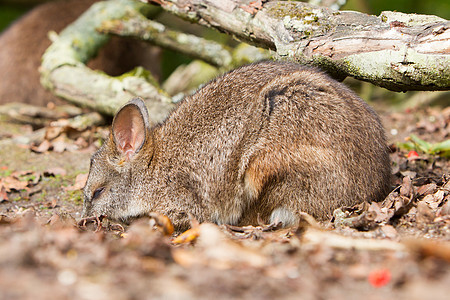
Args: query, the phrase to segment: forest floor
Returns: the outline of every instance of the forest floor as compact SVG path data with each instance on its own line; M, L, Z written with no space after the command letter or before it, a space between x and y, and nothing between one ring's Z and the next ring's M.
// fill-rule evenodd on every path
M391 145L392 170L394 179L392 193L382 202L342 208L336 211L333 218L319 224L306 215L297 228L280 229L264 226L237 228L192 222L193 229L177 239L164 233L169 226L162 217L135 221L128 229L101 219L79 224L83 196L81 191L89 166L90 157L108 132L106 127L78 130L62 123L36 130L29 126L0 120L0 299L191 299L448 299L450 290L450 161L423 149L450 138L450 108L409 111L400 113L381 113ZM413 139L422 151L414 151L397 145L412 134L421 139Z

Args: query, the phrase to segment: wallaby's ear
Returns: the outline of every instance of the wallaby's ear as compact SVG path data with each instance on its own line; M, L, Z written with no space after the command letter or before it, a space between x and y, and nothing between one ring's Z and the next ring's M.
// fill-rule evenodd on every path
M126 159L129 159L142 148L147 137L147 133L150 126L148 112L141 98L134 98L122 107L115 115L112 126L112 134L115 145L118 151L125 155Z

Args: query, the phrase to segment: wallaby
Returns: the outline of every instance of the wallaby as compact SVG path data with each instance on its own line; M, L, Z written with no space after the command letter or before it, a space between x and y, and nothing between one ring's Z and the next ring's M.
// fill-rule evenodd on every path
M84 191L83 216L105 215L111 219L128 223L135 218L156 212L167 215L179 231L189 226L189 215L193 215L199 222L208 221L223 224L254 224L260 221L269 223L282 222L286 227L295 224L301 211L322 219L329 217L335 208L345 205L351 205L364 201L376 201L385 198L390 186L390 165L383 127L375 112L348 88L316 69L288 62L261 62L238 68L212 81L192 95L185 98L162 124L151 124L145 107L141 99L133 99L122 107L114 117L109 138L91 159L90 171Z
M49 31L54 31L58 32L74 21L97 0L70 0L49 2L38 6L15 22L0 35L0 69L3 75L0 81L0 103L15 102L21 102L38 105L45 105L49 102L58 102L57 97L44 89L40 83L40 76L38 71L43 53L50 46L50 41L47 36ZM159 73L159 50L155 47L148 46L143 42L128 39L112 38L108 45L102 48L96 58L89 62L89 67L102 70L111 75L119 75L137 66L141 65L147 68L157 77Z

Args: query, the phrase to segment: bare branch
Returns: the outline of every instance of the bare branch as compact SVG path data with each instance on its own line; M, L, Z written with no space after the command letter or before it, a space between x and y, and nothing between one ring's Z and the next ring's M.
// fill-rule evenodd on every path
M131 10L143 10L149 6L135 1L122 0L100 2L95 4L75 22L62 31L60 35L53 34L53 43L45 52L40 70L42 84L56 94L81 107L87 107L104 114L113 115L120 106L134 96L140 96L145 100L151 117L154 121L161 121L173 107L172 101L159 87L154 85L155 80L150 80L151 75L147 71L136 70L116 78L92 70L85 66L85 62L92 58L100 47L108 40L108 36L99 33L95 30L103 21L115 18L119 18Z
M131 12L119 20L113 20L105 22L98 28L98 32L113 34L126 37L135 37L161 47L183 53L194 58L200 59L212 65L219 67L229 67L231 63L232 59L230 51L223 45L219 43L201 38L194 35L184 33L168 29L165 25L148 19L140 13L135 12Z

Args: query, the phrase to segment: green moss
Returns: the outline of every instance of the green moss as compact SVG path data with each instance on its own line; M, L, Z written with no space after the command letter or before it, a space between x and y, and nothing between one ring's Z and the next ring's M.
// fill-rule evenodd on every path
M268 14L277 18L282 18L288 16L292 18L302 19L313 14L311 8L306 6L301 6L291 2L278 2L275 7L272 7L268 12Z
M183 41L182 37L180 40L179 36L180 38L180 33L172 30L167 30L165 33L166 37L173 41L177 41L178 43L182 43Z
M283 21L285 28L304 34L303 39L317 34L322 34L328 31L332 28L329 19L332 15L325 10L315 7L304 6L300 4L295 5L287 3L280 3L269 9L269 14L276 18L284 20Z
M23 197L19 195L19 196L16 197L11 200L15 202L22 201L28 201L29 199Z
M240 43L232 52L233 59L232 66L233 68L256 61L270 59L271 55L270 51L262 48L255 47L245 43Z
M11 175L12 171L12 170L7 169L5 170L0 170L0 177L6 177Z
M151 72L140 66L139 67L135 67L134 69L119 76L115 77L119 80L123 80L124 78L131 77L138 77L143 78L152 85L157 88L160 93L164 93L160 88L158 81L154 78Z
M64 196L63 201L69 202L73 203L77 205L82 205L83 201L83 193L81 190L77 190L75 191L67 191Z
M45 189L35 198L33 199L36 201L41 202L45 202L47 200L48 194L46 190Z

